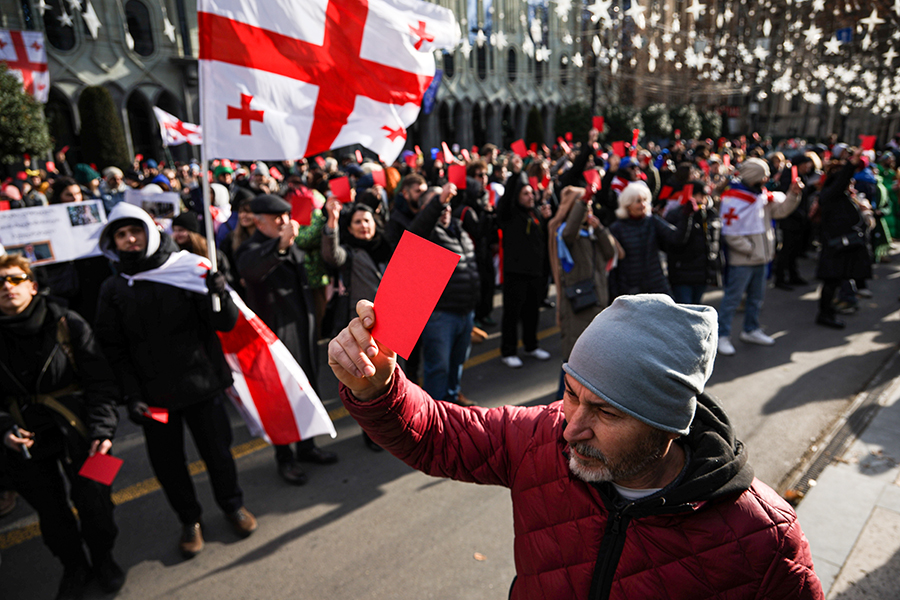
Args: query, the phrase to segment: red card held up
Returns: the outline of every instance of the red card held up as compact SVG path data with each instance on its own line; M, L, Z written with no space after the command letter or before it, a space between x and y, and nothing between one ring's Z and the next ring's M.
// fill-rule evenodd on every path
M457 189L466 189L466 168L464 165L454 164L448 167L448 182L456 185Z
M877 138L877 136L873 135L860 135L859 138L861 142L861 148L863 151L872 150L874 149Z
M534 192L537 193L539 190L539 182L537 178L537 177L532 176L528 178L529 184Z
M415 169L417 165L417 154L411 154L406 156L404 160L409 168Z
M792 165L791 170L791 182L792 184L797 181L798 177L798 169L797 165Z
M594 116L592 119L592 127L596 129L602 133L604 128L604 116Z
M523 158L527 157L527 149L524 140L520 139L513 142L510 147L517 155Z
M471 156L468 150L462 147L461 152L463 159L467 162L471 161Z
M594 169L590 169L583 172L583 176L588 186L598 191L601 187L601 179L598 172Z
M372 330L372 336L382 344L404 358L409 356L460 259L459 255L420 237L406 230L397 246L380 282L374 303L376 322Z
M329 187L332 195L342 203L347 203L351 202L350 184L348 177L340 177L329 180Z
M573 136L572 132L566 132L565 135L565 140L568 142L572 142L573 138Z
M355 156L357 161L357 163L362 164L363 160L363 157L360 150L356 150L355 152Z
M123 463L122 459L113 456L97 453L86 460L79 471L79 475L98 482L107 486L111 485Z
M318 167L322 169L324 169L326 165L326 162L324 157L320 156L315 156L315 161Z
M145 413L148 417L161 423L168 423L169 417L168 409L156 407L148 407L148 411Z
M680 204L684 205L692 201L693 197L693 184L686 184L682 189L681 193L681 197Z
M728 154L724 154L722 158L723 162L723 165L726 169L731 167L731 156Z
M534 141L530 146L530 151L533 153L537 153L538 146L536 142L535 144Z
M377 169L371 172L373 179L373 183L380 186L385 187L387 185L385 173L383 170Z
M620 157L626 157L625 142L623 141L617 141L612 143L613 153Z
M454 163L456 159L447 144L447 143L442 141L441 143L444 159L445 164L449 164Z

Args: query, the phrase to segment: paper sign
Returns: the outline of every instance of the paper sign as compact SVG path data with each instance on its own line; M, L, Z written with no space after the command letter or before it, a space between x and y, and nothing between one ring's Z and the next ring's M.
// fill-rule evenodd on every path
M172 219L180 214L181 201L178 192L149 192L145 193L140 190L128 188L125 190L124 201L128 203L139 207L146 211L153 219Z
M363 158L360 150L357 149L355 152L355 156L358 164L362 164L363 160Z
M874 149L877 138L877 136L873 135L858 135L861 142L861 148L863 151L872 150Z
M154 407L148 407L148 411L144 414L150 418L161 423L168 423L169 419L169 415L168 410L164 408Z
M387 186L386 178L384 170L376 169L371 172L373 179L373 183L380 186L385 187Z
M448 182L456 185L457 189L466 189L466 169L465 165L453 164L448 167Z
M123 463L122 459L113 456L97 453L86 460L79 471L79 475L98 482L107 486L111 485Z
M626 153L625 146L625 141L617 141L612 143L613 153L620 157L625 157Z
M523 158L527 157L527 150L524 140L520 139L513 142L510 147L517 155Z
M796 165L792 165L791 170L791 182L792 184L796 182L798 178L798 168Z
M404 358L408 358L437 303L460 258L457 254L406 231L397 246L380 282L374 302L376 321L372 334L375 339Z
M99 235L106 223L106 215L100 200L90 200L77 203L69 203L23 208L0 212L0 243L8 253L21 255L38 265L60 262L100 255L98 245Z
M602 133L604 128L604 116L594 116L592 119L592 127Z
M340 202L345 204L351 202L350 184L348 177L338 177L328 180L329 188L333 196L339 200Z

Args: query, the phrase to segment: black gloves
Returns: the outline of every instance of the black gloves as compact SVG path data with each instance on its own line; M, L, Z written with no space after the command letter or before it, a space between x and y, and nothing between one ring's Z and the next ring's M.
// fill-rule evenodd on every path
M224 275L220 272L214 272L210 271L205 278L206 286L210 293L213 294L222 295L226 293L226 281Z
M148 416L149 412L149 408L147 404L140 400L129 402L128 407L129 419L137 425L145 425L153 420Z

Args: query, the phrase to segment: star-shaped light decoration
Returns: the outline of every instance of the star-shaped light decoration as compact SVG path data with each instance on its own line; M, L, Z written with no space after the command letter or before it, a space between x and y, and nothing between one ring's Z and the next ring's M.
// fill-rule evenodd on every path
M597 1L587 7L591 14L591 21L596 23L602 19L605 23L611 21L609 13L611 7L613 3L613 0L595 0Z
M811 7L811 12L814 13L821 12L825 10L825 0L813 0Z
M782 48L784 52L789 54L793 52L794 50L794 46L793 42L789 39L784 39L783 43L782 44Z
M577 52L572 58L572 63L577 67L581 69L584 65L583 57L580 52Z
M562 36L561 40L563 44L568 45L572 45L574 40L573 39L572 35L567 32Z
M644 14L645 7L641 6L637 0L632 0L631 6L624 14L631 17L634 21L636 26L641 29L645 29L646 22Z
M825 50L825 54L830 55L836 55L840 54L840 49L841 43L836 37L832 37L831 39L824 43Z
M557 5L555 9L555 13L559 19L564 22L568 21L569 13L571 12L572 4L572 0L557 0Z
M648 46L648 53L650 57L655 59L660 57L660 52L658 47L656 43L651 41Z
M173 24L169 20L167 16L164 19L164 25L163 32L165 36L169 39L171 43L175 44L175 35L176 29Z
M532 20L530 28L530 32L532 41L536 44L540 44L542 41L542 28L541 23L539 19L536 18Z
M673 38L673 35L669 32L667 31L662 35L660 39L661 39L662 43L667 45L671 43Z
M49 6L46 2L46 0L39 0L38 4L38 8L42 16L44 15Z
M539 62L549 62L551 51L548 47L544 46L536 49L535 52L535 60Z
M734 16L734 15L733 11L732 11L730 6L727 6L724 12L722 13L725 21L729 23Z
M669 49L665 51L663 55L664 59L668 62L670 62L674 61L677 57L677 53L674 49L670 48Z
M890 46L888 51L883 54L883 59L888 67L892 67L892 60L898 56L898 54L892 46Z
M637 34L633 36L631 41L634 48L639 49L643 48L643 39L640 34Z
M484 46L487 41L487 37L483 30L479 29L476 34L475 39L476 45L480 48Z
M93 39L97 39L99 30L102 25L91 3L89 1L85 10L82 14L83 19Z
M813 24L812 24L802 33L805 37L807 46L816 46L821 39L822 35L822 30Z
M526 37L522 45L522 50L527 57L534 58L535 54L535 46L530 38Z
M767 18L764 22L762 32L763 30L763 36L767 38L771 36L770 35L772 30L772 25L771 20Z
M861 41L861 47L863 51L867 51L872 45L872 40L871 36L868 32Z
M471 54L472 48L468 40L468 38L464 37L462 42L459 47L459 48L466 60L468 60ZM524 43L523 48L524 50Z
M893 5L893 9L895 13L899 16L900 16L900 0L895 0Z
M650 16L648 20L651 26L652 27L656 27L659 22L662 18L661 14L651 8Z
M760 62L764 62L769 56L769 51L759 44L754 50L752 54L754 58L758 59Z
M126 45L129 49L133 51L134 49L134 41L133 37L127 29L126 28L125 35L125 39Z
M651 56L648 60L648 71L652 73L653 72L655 72L656 66L656 59L652 57Z
M492 45L499 50L505 49L508 45L508 40L506 34L502 31L497 31L491 35L492 40Z
M71 16L62 8L62 14L58 17L59 25L66 27L73 27L73 20Z
M617 73L618 67L618 58L614 56L610 63L610 69L612 74L614 75Z
M878 25L882 24L886 22L885 20L878 17L877 12L877 8L873 8L872 12L869 17L859 20L859 24L868 26L868 33L871 34L874 28Z
M680 24L680 20L678 15L674 15L671 26L671 31L675 33L679 33L681 28Z
M693 0L692 4L685 10L685 12L692 15L695 22L699 19L701 15L705 13L706 8L706 4L700 4L699 0Z
M70 8L73 12L76 11L81 11L82 9L81 0L67 0L67 2Z
M602 48L601 39L600 41L599 36L595 35L592 41L592 50L595 56L600 56Z

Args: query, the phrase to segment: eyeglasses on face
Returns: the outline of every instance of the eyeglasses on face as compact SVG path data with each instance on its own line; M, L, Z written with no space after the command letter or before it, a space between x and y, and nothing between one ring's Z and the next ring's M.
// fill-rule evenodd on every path
M7 283L5 282L11 283L14 287L30 279L29 275L21 274L9 274L0 276L0 285Z

